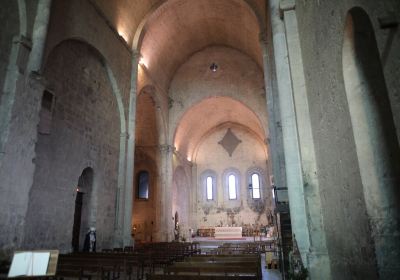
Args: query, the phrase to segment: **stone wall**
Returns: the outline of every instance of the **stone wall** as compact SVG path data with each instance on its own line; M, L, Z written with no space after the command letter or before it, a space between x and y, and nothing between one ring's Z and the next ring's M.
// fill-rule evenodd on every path
M361 6L369 16L373 26L387 85L389 98L397 133L399 135L400 124L399 111L399 52L394 50L399 49L400 40L395 29L383 29L379 27L379 20L400 12L398 1L362 1L304 1L296 3L296 11L298 19L306 82L315 147L323 217L328 249L331 262L332 279L376 279L378 271L373 236L371 232L371 220L367 213L366 201L374 198L365 193L358 163L360 157L357 152L343 77L342 52L347 12L355 6ZM380 271L382 278L390 279L400 270L395 264L388 271ZM384 253L396 260L398 254L398 247ZM398 208L388 209L387 216L391 211L398 212ZM388 225L381 224L383 230Z
M267 213L271 212L272 198L272 194L269 183L266 162L267 159L265 149L258 139L251 133L240 127L231 124L221 127L206 137L200 145L197 158L195 160L197 167L197 197L196 201L195 228L220 225L227 226L257 225L267 225ZM233 152L231 157L229 154L219 142L226 135L228 128L241 141ZM230 170L235 171L235 176L238 176L238 184L237 199L230 200L228 196L227 175ZM261 199L253 199L251 191L249 188L251 172L255 171L260 175L261 183L260 189L261 195ZM216 183L214 197L212 201L207 200L206 194L205 175L210 173L215 174Z
M6 0L1 2L0 7L0 22L1 30L0 37L0 79L0 103L3 92L3 88L10 57L10 55L13 43L13 37L19 35L19 21L18 2L13 0Z
M186 111L194 105L209 97L223 96L230 97L243 103L256 113L259 120L264 131L268 131L268 121L266 115L266 106L263 73L254 60L248 56L234 49L221 46L212 46L194 54L178 69L171 83L169 92L171 108L169 114L169 136L173 138L180 121ZM219 67L216 73L210 72L210 66L214 61Z
M132 224L136 228L135 233L135 241L147 241L154 240L154 233L159 227L156 217L156 209L160 207L160 203L157 203L159 198L159 175L158 171L159 165L158 161L159 157L158 155L159 151L158 147L151 147L147 148L141 147L135 147L135 167L134 190L133 213L133 220ZM138 175L140 171L149 171L149 200L144 200L138 199Z
M181 157L189 157L196 169L196 173L189 172L194 176L193 195L191 205L194 216L189 226L195 229L202 226L211 226L232 224L232 219L227 216L228 212L234 214L234 220L237 225L248 224L266 224L266 218L265 211L269 210L271 205L271 198L269 188L269 177L267 163L267 154L264 140L268 135L259 135L235 123L235 132L243 141L231 158L224 149L218 143L227 131L228 127L221 123L213 124L202 138L199 143L191 143L192 147L198 145L192 159L190 155L182 154ZM188 117L187 112L192 108L211 97L229 97L236 106L247 107L240 114L237 121L253 125L252 129L259 129L268 132L268 126L263 75L262 71L252 59L239 51L221 46L212 46L194 54L179 68L174 77L169 90L170 97L169 132L170 137L177 136L176 132L183 119ZM223 172L231 168L237 169L241 175L240 180L241 196L235 202L224 199L222 194L226 193L221 182ZM248 170L253 167L262 170L263 186L261 203L248 200ZM204 186L201 182L202 174L208 170L213 170L217 176L217 193L218 201L211 205L204 200ZM190 116L196 118L196 124L203 127L208 125L209 121L206 115ZM219 66L216 72L210 71L210 66L214 62ZM180 140L180 142L193 141L190 134ZM218 114L218 106L214 105L214 110L209 113ZM255 111L255 117L251 117L251 123L246 119ZM182 151L177 147L179 153L186 153L186 150ZM219 102L219 106L224 106L223 102ZM238 112L230 112L231 116ZM176 137L174 145L178 142ZM246 153L247 148L251 151Z
M38 115L40 107L41 96L44 89L43 81L40 77L34 76L18 79L16 90L18 94L14 104L11 120L9 124L11 133L8 136L8 140L3 150L4 154L0 163L0 190L2 194L0 197L0 219L2 226L0 230L0 257L3 253L9 256L15 248L20 247L23 240L24 228L26 220L26 212L28 207L29 191L32 184L35 165L33 161L35 154L35 145L37 137L37 132L36 128L39 120Z
M188 240L189 236L189 228L193 228L193 225L189 222L191 221L190 202L190 195L192 191L191 180L191 172L185 169L184 165L178 165L174 170L173 178L172 191L172 216L175 217L175 213L179 214L178 215L178 219L180 234L179 232L180 237Z
M92 167L94 174L90 211L90 225L97 228L97 245L99 249L111 247L113 240L119 152L120 122L116 101L103 65L96 51L88 45L75 41L66 41L55 48L49 57L45 69L44 75L48 82L48 89L54 94L55 102L52 117L50 134L39 134L36 150L34 183L30 192L25 241L25 247L30 248L57 248L63 251L68 251L71 246L76 190L79 177L85 168ZM87 228L80 228L85 232Z

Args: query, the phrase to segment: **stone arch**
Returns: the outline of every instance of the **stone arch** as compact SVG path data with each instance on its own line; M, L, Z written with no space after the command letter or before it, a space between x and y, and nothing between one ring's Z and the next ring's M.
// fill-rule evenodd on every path
M159 223L157 219L156 209L161 206L157 203L159 195L159 181L155 156L151 154L151 152L141 148L136 148L135 150L134 187L133 198L134 200L132 212L132 223L134 230L134 237L136 241L145 241L149 242L154 240L155 231L160 227ZM138 198L139 173L143 171L147 171L149 175L149 187L148 198L147 200Z
M241 190L243 186L242 185L242 175L239 169L238 169L234 167L227 167L222 173L221 181L223 190L222 192L223 194L223 199L226 204L231 208L240 206L240 200L242 199L242 195ZM230 193L229 186L229 178L232 174L233 175L235 180L235 190L233 190L235 194L235 198L231 199L229 193Z
M400 181L400 150L395 128L391 107L374 30L369 17L365 11L357 6L348 11L345 23L342 56L343 75L352 128L363 189L366 208L369 219L372 237L375 243L375 254L378 265L378 271L380 278L385 279L395 278L396 274L400 271L400 265L393 260L400 258L400 241L392 234L399 231L399 210L400 192L398 188Z
M65 42L72 41L79 42L88 46L95 52L95 54L99 59L107 75L112 91L112 93L115 98L118 109L120 125L120 140L119 151L118 174L118 191L116 195L115 216L115 228L118 229L122 225L123 205L122 201L123 199L123 192L120 190L124 189L125 177L125 171L127 133L127 128L124 105L123 97L114 72L105 57L101 52L101 51L85 40L79 37L73 37L61 41L50 50L49 51L45 63L47 63L47 59L49 58L52 51Z
M263 139L265 138L265 131L259 115L254 112L254 110L242 102L234 98L225 96L205 98L194 104L181 115L175 127L170 128L175 131L172 136L172 140L176 148L185 155L191 159L195 158L197 154L198 148L203 139L220 127L231 123L237 126L239 126L257 139L264 148L267 155L266 145ZM185 134L193 136L193 144L183 146ZM223 113L214 115L210 114L210 110L213 108L211 104L220 108ZM237 112L241 113L233 119L229 111L231 106ZM198 115L208 115L208 121L204 122L198 118ZM195 126L196 130L189 130ZM192 122L197 120L197 123Z
M205 169L200 175L199 177L200 197L201 202L202 200L203 210L207 212L207 208L211 206L216 206L218 201L218 195L222 195L217 193L217 189L218 177L217 172L211 169ZM212 181L212 198L210 201L207 197L207 181L206 181L208 177L211 177Z
M62 44L69 41L75 41L79 42L88 46L93 50L100 60L107 74L110 84L112 88L112 92L115 97L118 108L120 120L120 126L121 134L126 133L126 122L124 106L122 96L121 90L120 90L114 73L107 61L101 52L94 46L82 38L78 37L72 37L74 38L69 38L59 42L49 51L49 55L55 49Z
M94 172L91 167L86 167L82 172L78 179L76 190L77 194L75 203L74 220L72 234L72 243L73 251L80 251L82 248L85 235L88 231L90 227L95 227L96 221L95 214L95 210L93 198L93 186Z
M125 156L125 135L121 133L121 113L113 91L113 86L109 79L111 72L104 67L104 60L92 46L79 40L66 40L52 50L45 66L43 74L47 82L47 89L54 92L54 109L51 124L51 134L39 134L35 149L35 158L36 168L31 189L28 210L25 242L31 246L57 247L64 251L70 249L70 239L72 227L68 226L73 223L73 210L74 202L76 181L84 168L89 166L96 170L91 199L91 204L94 210L91 220L101 217L105 222L97 223L98 240L97 244L99 248L112 246L118 214L119 187L123 182ZM46 238L44 227L55 228L54 239ZM42 211L42 217L37 217L33 214L42 209L45 202L51 211ZM37 226L39 218L47 222ZM51 219L55 215L58 219Z
M166 123L166 119L163 114L162 105L161 106L162 103L158 94L157 95L157 90L155 86L151 85L147 84L149 85L146 85L141 88L137 97L138 101L142 96L146 94L150 96L154 103L155 109L156 122L156 126L158 133L158 143L160 144L164 144L166 140L166 127L167 127Z
M245 182L246 184L245 186L247 190L246 197L247 202L250 208L254 211L259 213L263 213L267 207L270 209L272 204L270 187L269 182L267 175L268 174L265 169L259 166L251 166L246 172ZM256 173L259 177L260 183L260 199L253 199L252 195L251 180L251 176Z
M183 237L184 234L187 239L187 233L189 228L190 214L190 206L189 195L190 189L188 176L183 166L180 165L175 168L173 175L172 190L172 213L178 213L179 217L180 236Z
M196 159L198 155L199 148L204 140L205 139L218 130L225 127L235 127L247 132L248 133L254 137L257 141L263 148L265 155L265 156L268 160L268 146L258 133L257 133L252 129L239 123L233 122L229 122L229 121L218 125L218 126L212 128L208 131L202 136L193 150L193 152L191 158L193 162L196 162Z
M154 13L156 11L161 8L167 4L167 1L163 1L165 2L160 2L154 5L144 18L143 18L138 26L135 33L132 44L132 50L140 51L143 38L144 38L146 31L146 27L148 23L149 20ZM265 25L261 15L259 14L251 2L252 1L246 0L233 0L235 1L244 3L247 8L248 8L257 20L260 30L265 30Z

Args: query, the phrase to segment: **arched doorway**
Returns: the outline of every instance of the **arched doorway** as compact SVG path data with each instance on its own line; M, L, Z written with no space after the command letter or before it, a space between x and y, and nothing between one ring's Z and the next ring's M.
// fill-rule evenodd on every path
M80 240L83 240L85 234L88 230L91 225L91 216L92 212L91 205L92 187L93 181L93 169L89 167L84 169L80 177L79 176L76 192L75 207L73 227L72 236L72 247L74 252L79 251L80 245Z
M375 253L379 274L382 279L392 279L396 278L392 273L399 267L395 260L400 259L400 242L394 233L399 231L399 203L400 199L398 186L400 181L400 151L397 137L387 88L372 24L367 14L360 8L354 8L349 11L346 22L343 45L343 55L342 59L344 80L352 127L363 188L364 197L370 224L371 232L375 247Z

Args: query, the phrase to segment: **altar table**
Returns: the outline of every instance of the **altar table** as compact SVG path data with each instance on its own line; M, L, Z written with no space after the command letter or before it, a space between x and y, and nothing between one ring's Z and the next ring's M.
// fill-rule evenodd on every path
M242 227L215 227L215 238L218 239L226 239L231 238L233 239L238 238L242 238Z

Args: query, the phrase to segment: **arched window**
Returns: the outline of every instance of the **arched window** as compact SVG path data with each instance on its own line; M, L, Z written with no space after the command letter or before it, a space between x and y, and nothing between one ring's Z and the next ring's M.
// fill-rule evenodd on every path
M138 199L143 199L147 200L149 197L149 172L147 171L140 171L138 174L137 196Z
M207 200L213 200L213 178L210 176L209 175L206 179L206 190Z
M228 187L229 199L237 199L236 184L236 176L234 174L230 174L228 178Z
M252 194L252 198L255 199L259 199L261 198L260 191L260 178L259 174L255 173L254 172L251 176L251 180Z
M240 184L240 171L234 168L229 168L224 171L222 176L223 180L223 190L225 203L227 203L228 207L235 207L240 205L241 192L240 189L241 189Z
M216 183L217 179L217 175L215 171L211 170L206 170L201 174L200 178L201 182L200 184L203 202L207 204L212 204L216 203L217 195Z

